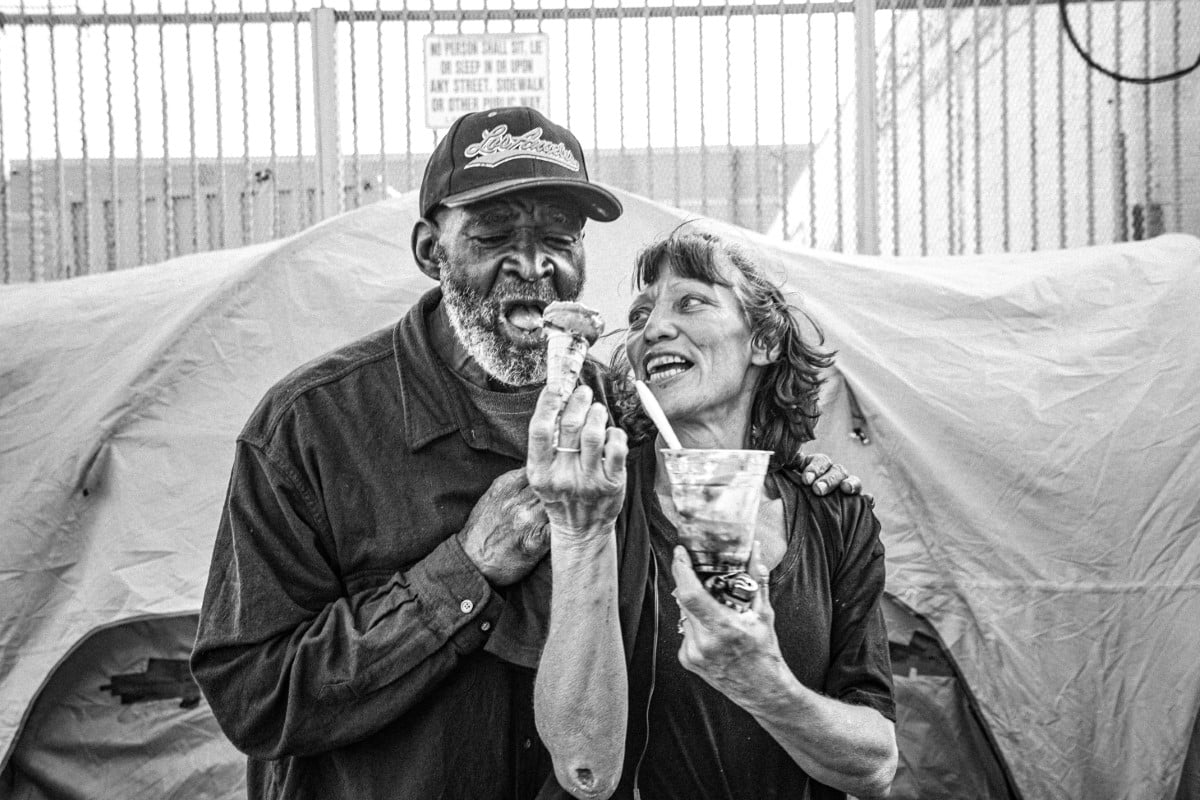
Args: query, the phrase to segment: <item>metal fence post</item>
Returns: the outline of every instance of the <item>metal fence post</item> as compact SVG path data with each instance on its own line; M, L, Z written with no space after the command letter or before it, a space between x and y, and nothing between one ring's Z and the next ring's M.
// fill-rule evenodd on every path
M855 0L856 80L856 242L858 254L879 255L879 197L877 135L877 115L875 26L876 0Z
M313 82L317 179L317 213L322 220L343 211L343 176L339 137L340 125L337 86L336 18L334 9L323 6L310 10L314 73Z

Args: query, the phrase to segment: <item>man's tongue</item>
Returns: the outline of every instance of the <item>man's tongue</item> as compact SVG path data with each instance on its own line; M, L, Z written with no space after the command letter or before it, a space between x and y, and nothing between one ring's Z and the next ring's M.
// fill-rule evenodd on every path
M507 319L513 326L525 331L532 331L542 328L542 316L540 311L535 308L530 306L519 305L512 308L507 315Z

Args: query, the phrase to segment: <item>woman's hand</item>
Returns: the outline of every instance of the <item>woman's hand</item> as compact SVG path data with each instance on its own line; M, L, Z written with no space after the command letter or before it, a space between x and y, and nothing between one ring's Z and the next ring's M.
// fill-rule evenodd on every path
M762 560L760 544L756 541L753 546L749 572L760 585L748 611L741 612L724 605L711 596L694 571L687 551L681 546L675 547L672 570L676 585L674 594L680 606L683 639L678 655L681 666L699 676L738 705L749 710L768 693L783 685L789 673L781 653L774 626L774 612L769 599L769 573Z
M554 534L574 539L585 540L610 530L622 506L625 486L625 462L628 449L624 430L607 426L608 413L601 403L592 403L592 389L582 385L577 387L564 407L556 390L543 389L530 424L527 472L530 485L542 502Z

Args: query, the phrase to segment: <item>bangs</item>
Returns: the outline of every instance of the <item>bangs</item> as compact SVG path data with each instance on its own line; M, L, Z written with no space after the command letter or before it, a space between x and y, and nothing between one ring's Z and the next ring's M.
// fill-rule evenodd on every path
M708 284L733 288L734 284L721 267L725 248L719 240L707 233L688 233L683 235L672 235L645 248L638 254L634 277L636 290L640 290L660 279L664 267L681 278L698 280Z

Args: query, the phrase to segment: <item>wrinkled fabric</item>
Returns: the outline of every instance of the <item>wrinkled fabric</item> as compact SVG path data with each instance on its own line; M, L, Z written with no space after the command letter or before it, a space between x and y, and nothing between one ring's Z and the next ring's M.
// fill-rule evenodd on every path
M894 259L819 253L713 224L761 249L789 290L820 323L838 354L814 448L849 466L875 495L888 557L888 589L933 623L963 672L1022 792L1038 799L1170 797L1177 785L1200 702L1200 625L1200 314L1200 241L1186 235L1064 251L946 258ZM0 287L0 698L0 748L6 761L42 682L75 644L99 627L138 617L197 612L239 429L267 388L301 363L396 321L432 284L412 266L408 237L416 215L414 193L339 216L287 240L182 258L160 265L48 284ZM674 229L687 214L619 192L627 212L618 223L587 226L588 282L582 299L619 328L630 297L629 271L636 248Z

